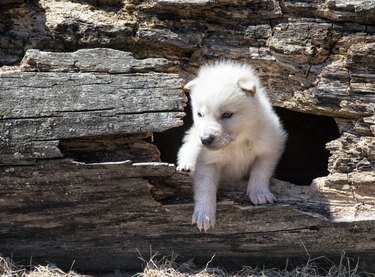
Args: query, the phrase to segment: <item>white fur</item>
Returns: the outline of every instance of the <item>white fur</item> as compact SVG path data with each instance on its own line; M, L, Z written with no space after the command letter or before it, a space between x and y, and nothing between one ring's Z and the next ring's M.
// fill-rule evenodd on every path
M256 74L250 66L228 61L219 61L212 65L203 66L199 71L197 78L189 82L184 88L191 90L191 99L194 124L184 137L184 142L178 154L178 171L191 171L193 176L195 205L192 222L197 224L198 228L206 231L216 223L216 192L220 181L232 181L250 175L247 190L247 194L253 204L273 203L276 199L269 190L269 182L278 161L283 151L286 135ZM216 137L210 145L203 145L200 138ZM229 118L222 118L229 115L234 114Z

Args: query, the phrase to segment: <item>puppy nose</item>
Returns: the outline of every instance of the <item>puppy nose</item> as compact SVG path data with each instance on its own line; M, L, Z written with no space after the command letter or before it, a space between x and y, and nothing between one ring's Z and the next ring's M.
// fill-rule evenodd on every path
M203 145L211 145L215 138L214 136L210 135L206 136L201 137L201 141Z

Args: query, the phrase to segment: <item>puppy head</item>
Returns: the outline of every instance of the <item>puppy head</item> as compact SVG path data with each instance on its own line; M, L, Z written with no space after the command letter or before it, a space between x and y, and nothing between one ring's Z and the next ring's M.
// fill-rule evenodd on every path
M194 123L200 139L203 145L211 149L219 149L225 147L241 135L251 122L251 115L255 113L257 107L255 103L258 83L258 79L250 67L228 62L222 62L212 65L203 67L199 72L197 78L187 83L184 88L190 91Z

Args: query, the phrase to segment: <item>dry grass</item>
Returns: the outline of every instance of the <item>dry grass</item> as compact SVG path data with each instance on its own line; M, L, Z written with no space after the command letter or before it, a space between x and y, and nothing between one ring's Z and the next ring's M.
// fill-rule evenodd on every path
M28 269L15 265L11 259L2 257L0 255L0 277L90 277L87 275L81 275L72 271L66 273L60 269L52 265L43 266L37 265L39 266L32 266Z
M308 259L304 265L294 267L293 269L271 269L253 268L245 265L239 272L233 273L229 273L220 268L211 266L210 265L214 257L207 263L205 268L198 269L192 259L184 263L177 263L176 260L179 255L173 254L167 257L160 257L156 253L148 260L142 259L145 265L143 272L135 274L134 277L212 277L216 276L225 277L302 277L352 277L375 276L374 274L359 272L358 267L358 261L354 261L348 258L343 255L339 264L335 264L324 257L313 259ZM66 273L54 266L33 266L27 269L16 266L9 258L0 257L0 277L89 277L89 275L81 275L72 271ZM129 274L117 272L106 276L129 276ZM327 263L327 261L332 265L329 267L321 267L321 262Z
M211 277L215 276L228 277L308 277L354 277L375 276L374 274L372 274L358 271L358 261L354 261L347 257L343 254L339 263L340 264L335 264L331 261L323 257L312 259L308 259L306 263L300 266L297 266L292 269L264 269L257 267L244 266L239 272L229 273L220 268L214 267L209 267L212 260L202 269L197 269L192 260L185 263L179 264L175 262L177 255L172 255L169 257L164 257L159 259L157 254L147 261L143 260L145 264L144 272L136 274L139 277ZM332 265L324 267L320 265L323 261L324 264L330 263Z

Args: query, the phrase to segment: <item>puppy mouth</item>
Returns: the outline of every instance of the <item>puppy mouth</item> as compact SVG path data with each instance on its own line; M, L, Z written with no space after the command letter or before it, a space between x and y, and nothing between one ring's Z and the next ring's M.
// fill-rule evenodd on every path
M223 148L226 146L220 145L204 145L202 144L204 147L210 150L218 150Z
M233 140L232 138L224 139L214 142L211 144L205 145L207 144L201 144L206 148L212 150L219 150L224 148L230 144Z

